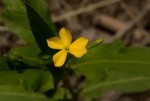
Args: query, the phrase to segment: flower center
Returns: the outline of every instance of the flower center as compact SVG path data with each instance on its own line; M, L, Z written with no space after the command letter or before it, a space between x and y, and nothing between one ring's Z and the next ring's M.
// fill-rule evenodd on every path
M69 45L64 48L66 49L64 50L69 51Z

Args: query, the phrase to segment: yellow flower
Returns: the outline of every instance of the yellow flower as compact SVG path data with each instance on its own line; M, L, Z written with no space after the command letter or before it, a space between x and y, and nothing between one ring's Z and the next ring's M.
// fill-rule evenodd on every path
M65 63L67 55L68 52L72 54L73 55L78 58L83 56L86 52L87 54L86 44L87 46L88 41L89 40L83 37L81 37L76 40L71 44L72 40L72 38L71 34L67 29L63 28L62 27L59 33L59 36L61 37L54 37L47 39L47 43L50 48L55 49L59 49L60 51L56 53L53 57L53 60L56 67L60 67Z

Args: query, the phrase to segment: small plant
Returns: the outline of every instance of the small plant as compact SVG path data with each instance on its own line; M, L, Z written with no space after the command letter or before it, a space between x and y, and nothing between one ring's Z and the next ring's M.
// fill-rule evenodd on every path
M84 101L82 100L88 101L100 96L107 90L111 90L125 92L137 92L146 90L150 88L150 53L150 48L147 47L143 48L136 48L124 47L122 43L118 41L108 44L101 44L102 40L99 39L87 45L88 39L81 37L72 42L72 35L68 30L64 28L60 29L59 35L54 26L47 13L48 11L47 7L44 0L1 0L5 6L5 8L3 12L3 16L5 23L13 33L26 42L26 46L19 46L11 49L8 54L4 54L4 56L0 58L0 101Z

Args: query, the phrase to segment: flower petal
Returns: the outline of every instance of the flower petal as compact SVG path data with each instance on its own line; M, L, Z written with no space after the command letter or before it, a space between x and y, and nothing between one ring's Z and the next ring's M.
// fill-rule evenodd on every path
M88 39L83 37L81 37L76 40L70 45L69 44L69 49L74 50L79 50L85 48L88 42Z
M78 50L71 50L73 49L69 50L69 54L70 53L76 57L79 58L83 56L83 55L87 53L87 49L85 48Z
M70 32L71 31L66 30L68 29L62 28L61 29L59 33L61 39L65 45L66 46L70 45L72 40L72 36Z
M86 52L87 54L86 44L87 46L88 41L89 40L83 37L81 37L79 38L74 42L70 45L69 46L69 53L70 53L77 57L82 57Z
M67 51L66 50L62 50L58 52L53 56L53 60L56 67L60 67L65 63L67 55Z
M62 40L57 37L53 37L48 39L47 38L47 43L50 48L55 49L64 49L65 47L65 46L62 41Z

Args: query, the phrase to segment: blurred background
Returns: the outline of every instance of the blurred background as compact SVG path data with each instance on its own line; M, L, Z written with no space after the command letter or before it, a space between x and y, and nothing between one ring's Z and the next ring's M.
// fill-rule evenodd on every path
M75 39L76 38L80 36L83 36L87 37L90 41L91 42L96 39L100 39L98 38L104 39L104 43L110 43L116 40L122 40L123 42L126 46L135 47L146 47L150 46L150 0L46 0L47 3L49 8L50 13L50 17L52 17L52 20L56 26L56 27L58 31L61 27L65 27L71 31ZM2 11L4 7L4 6L0 1L0 56L1 56L5 53L6 53L13 47L24 44L24 42L17 37L12 33L9 30L5 24L5 23L1 15L2 15ZM150 91L130 94L124 94L116 92L108 91L104 96L102 100L103 101L150 101ZM95 99L95 101L100 101L97 99Z

